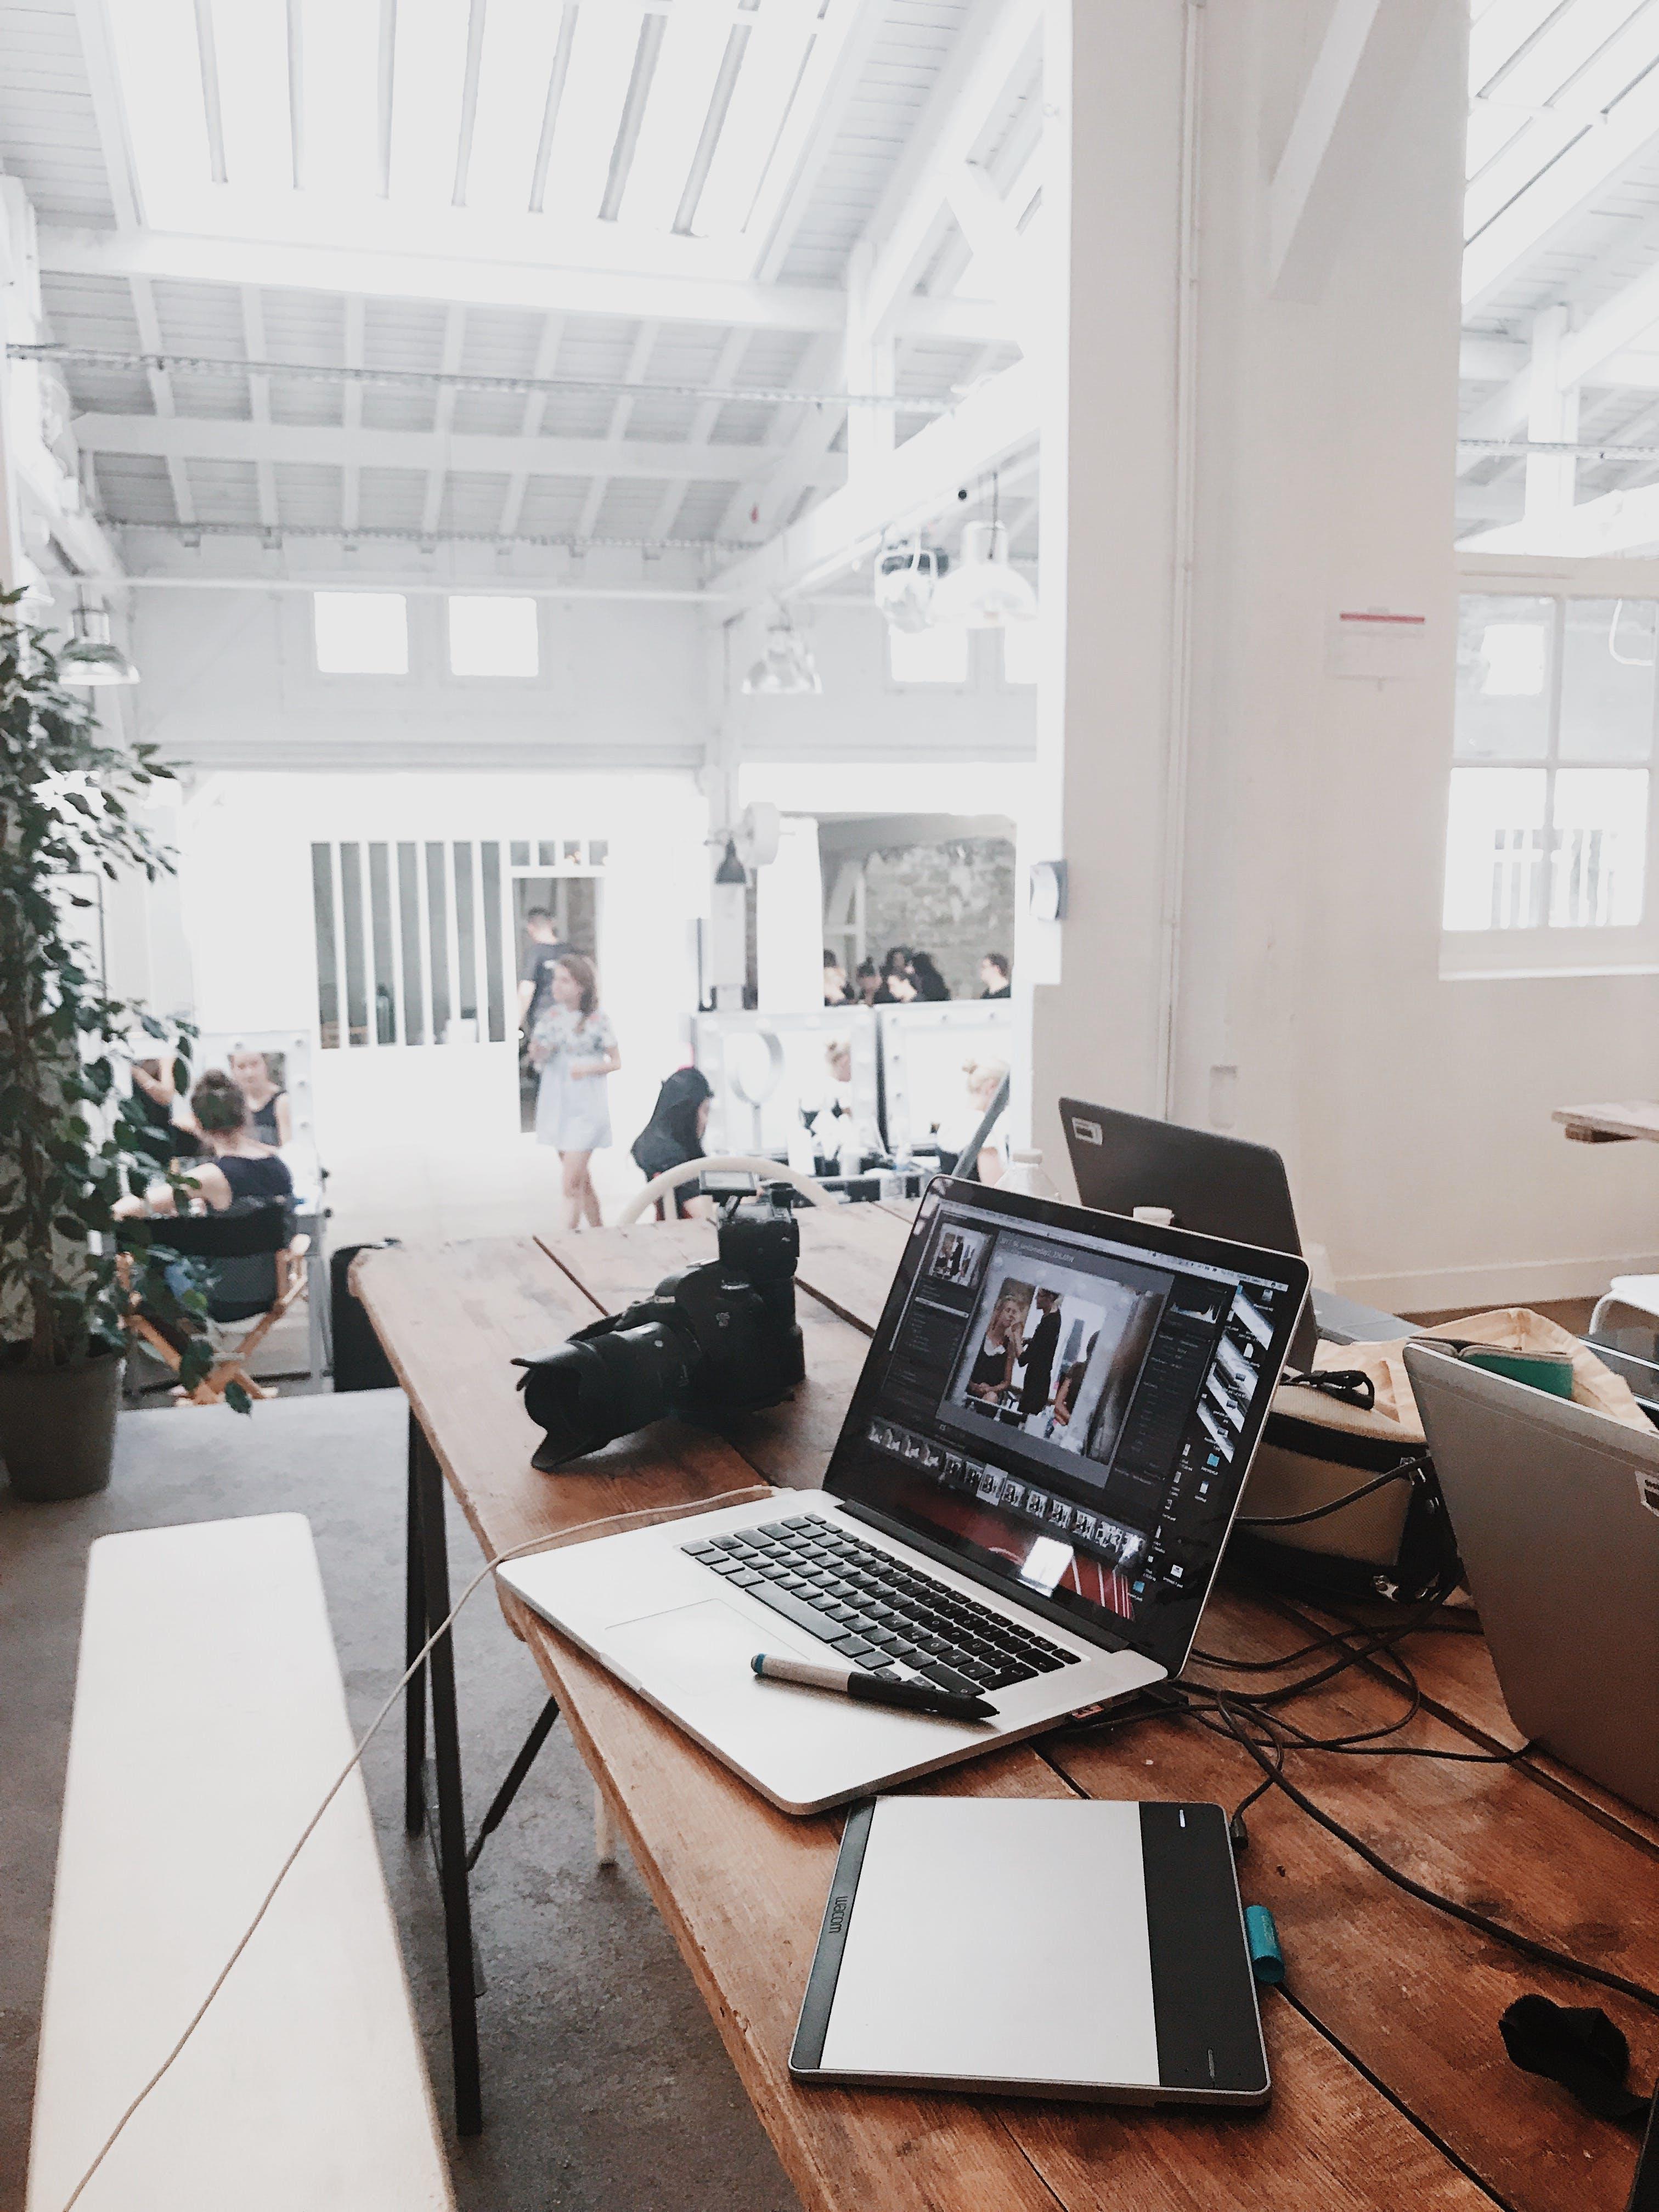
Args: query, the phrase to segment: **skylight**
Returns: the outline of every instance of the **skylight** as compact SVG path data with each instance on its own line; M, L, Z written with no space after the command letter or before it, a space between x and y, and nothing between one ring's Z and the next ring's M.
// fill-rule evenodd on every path
M478 596L451 597L448 601L449 664L452 673L458 676L485 678L535 678L540 671L537 604L533 598L524 596Z
M389 246L401 243L394 216L452 205L543 222L550 258L599 226L748 247L750 265L763 241L747 236L775 159L785 169L805 109L820 100L857 0L487 0L476 54L470 36L474 0L108 0L121 88L145 219L156 226L204 222L260 236L373 218Z
M319 592L313 594L316 659L320 672L404 676L409 673L409 646L406 599L400 593Z

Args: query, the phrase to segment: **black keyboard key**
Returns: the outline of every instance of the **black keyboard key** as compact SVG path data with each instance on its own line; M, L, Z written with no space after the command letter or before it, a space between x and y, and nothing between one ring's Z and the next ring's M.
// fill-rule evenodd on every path
M864 1654L853 1655L854 1663L872 1673L884 1673L890 1674L894 1672L889 1655L880 1650L872 1650Z
M963 1696L979 1696L981 1686L938 1661L929 1659L918 1670L938 1686Z
M848 1632L843 1624L832 1620L820 1611L787 1592L763 1583L757 1584L750 1594L780 1615L828 1643Z
M682 1547L689 1556L700 1560L705 1560L718 1555L720 1547L714 1542L702 1542Z
M856 1635L844 1634L836 1639L833 1647L848 1657L855 1659L871 1655L875 1647Z
M916 1666L926 1656L915 1644L901 1640L895 1640L888 1644L886 1647L891 1657L907 1665Z
M732 1586L739 1588L754 1587L763 1583L763 1577L746 1566L738 1570L727 1577Z

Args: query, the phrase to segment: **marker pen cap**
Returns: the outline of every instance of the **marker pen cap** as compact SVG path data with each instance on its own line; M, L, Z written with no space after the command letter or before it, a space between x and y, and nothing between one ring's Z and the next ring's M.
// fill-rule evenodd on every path
M1285 1980L1285 1968L1272 1912L1262 1905L1251 1905L1245 1907L1245 1926L1253 1972L1258 1982L1273 1985L1281 1984Z

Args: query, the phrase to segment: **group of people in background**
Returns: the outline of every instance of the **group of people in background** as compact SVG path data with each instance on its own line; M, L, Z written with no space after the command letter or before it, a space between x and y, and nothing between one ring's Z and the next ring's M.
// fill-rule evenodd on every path
M143 1146L155 1163L160 1178L173 1168L186 1184L186 1200L213 1212L227 1212L234 1204L293 1200L294 1180L279 1149L293 1140L292 1106L263 1051L237 1050L228 1054L227 1069L205 1069L185 1101L178 1097L169 1062L148 1058L133 1067L133 1096L145 1126ZM179 1196L167 1181L158 1179L144 1197L120 1200L114 1211L122 1217L175 1214Z
M823 953L823 1004L829 1007L945 1002L952 1000L951 991L932 954L901 945L891 947L880 965L867 958L860 963L851 980L838 954L827 947ZM990 951L982 957L980 967L981 1000L1007 1000L1011 994L1011 964L1006 954Z

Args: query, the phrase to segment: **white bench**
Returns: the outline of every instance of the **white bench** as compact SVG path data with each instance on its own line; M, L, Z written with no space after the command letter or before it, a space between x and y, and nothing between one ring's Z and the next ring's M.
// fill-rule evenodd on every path
M58 1866L34 2108L26 2212L59 2212L116 2120L179 2037L353 1746L309 1525L284 1514L112 1536L92 1546ZM137 2114L81 2198L76 2212L453 2212L448 2172L363 1786L355 1774L330 1808L192 2039Z

